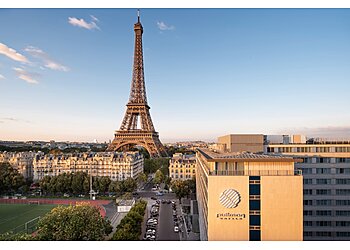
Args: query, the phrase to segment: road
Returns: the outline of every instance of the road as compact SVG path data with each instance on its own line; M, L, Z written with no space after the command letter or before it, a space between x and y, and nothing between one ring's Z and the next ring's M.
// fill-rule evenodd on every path
M179 235L179 233L175 233L174 230L173 216L173 212L172 205L170 204L162 204L161 202L159 219L158 232L158 236L157 240L160 241L178 241L180 240Z

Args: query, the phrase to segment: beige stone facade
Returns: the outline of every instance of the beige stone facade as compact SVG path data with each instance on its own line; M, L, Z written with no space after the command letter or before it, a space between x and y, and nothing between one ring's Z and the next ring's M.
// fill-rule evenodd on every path
M227 135L219 137L218 138L218 142L217 144L218 150L222 150L228 152L241 152L245 151L254 153L263 152L264 148L263 146L264 140L264 136L261 134L229 134L231 135Z
M143 172L144 162L143 156L138 152L127 152L123 153L115 152L100 152L98 153L88 153L74 154L56 155L58 156L50 155L38 156L33 162L34 180L39 180L46 176L56 176L63 173L72 173L82 171L95 176L105 176L109 177L113 180L123 180L129 177L133 178L137 178L138 175Z
M303 195L301 171L294 171L294 159L289 157L271 156L262 154L244 153L226 153L214 152L207 149L197 149L197 155L196 182L201 240L219 241L239 241L260 240L265 241L270 240L299 241L303 240Z
M195 178L196 160L196 159L195 155L185 155L181 153L178 153L173 155L173 156L169 161L169 176L174 180L188 180L194 178Z
M11 164L12 166L18 170L18 172L24 176L24 178L29 179L33 178L33 160L36 155L41 155L44 153L28 152L0 152L0 162L7 162Z

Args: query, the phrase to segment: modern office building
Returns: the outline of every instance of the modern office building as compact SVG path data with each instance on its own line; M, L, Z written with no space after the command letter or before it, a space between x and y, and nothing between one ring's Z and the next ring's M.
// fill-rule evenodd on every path
M113 180L124 180L130 177L136 179L138 175L143 172L144 163L144 159L142 154L138 152L126 152L122 153L118 152L100 152L98 153L84 153L76 154L52 155L43 155L35 157L33 162L34 178L35 181L42 179L45 176L56 176L63 173L73 173L78 171L82 171L95 176L105 176L109 177Z
M207 149L198 149L196 156L197 163L196 178L197 197L199 213L200 235L201 240L218 241L231 241L235 240L242 241L256 240L269 241L278 240L299 241L303 240L303 196L301 171L294 171L294 158L244 152L240 153L224 153Z
M194 178L195 178L196 159L196 155L188 155L180 153L175 153L169 161L169 176L174 180L188 180Z
M282 155L286 155L303 159L303 161L295 164L295 167L302 170L303 174L304 210L304 240L350 240L350 141L336 141L317 139L310 139L302 143L294 142L288 142L281 140L272 142L269 140L266 141L265 150L267 154Z

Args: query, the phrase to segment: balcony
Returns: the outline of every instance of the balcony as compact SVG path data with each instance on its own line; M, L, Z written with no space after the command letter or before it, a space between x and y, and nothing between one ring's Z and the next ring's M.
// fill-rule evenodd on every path
M245 170L243 171L211 171L210 170L209 175L214 176L301 176L303 171L299 170Z

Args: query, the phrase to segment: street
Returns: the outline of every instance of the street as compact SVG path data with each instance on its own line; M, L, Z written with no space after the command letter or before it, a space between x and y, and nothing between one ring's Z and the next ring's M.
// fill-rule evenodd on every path
M157 240L162 241L180 241L179 232L174 232L173 212L172 205L167 203L165 204L161 203L160 210L159 220L158 231L158 236Z

